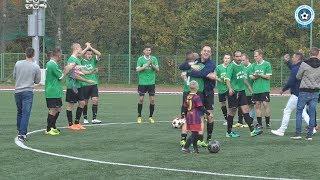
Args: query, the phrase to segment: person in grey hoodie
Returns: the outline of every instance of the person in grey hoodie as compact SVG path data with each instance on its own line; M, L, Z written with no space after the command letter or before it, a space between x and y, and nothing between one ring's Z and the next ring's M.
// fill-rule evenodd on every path
M16 62L13 73L13 77L15 80L15 100L17 108L17 119L18 140L24 142L26 139L27 130L33 101L33 96L34 84L38 84L41 80L41 76L40 67L33 61L34 53L34 48L26 48L26 60L21 60Z
M320 70L319 49L313 46L310 50L310 58L301 63L300 67L296 76L301 81L300 88L300 92L298 98L297 108L296 113L296 135L291 139L302 139L301 135L302 127L302 113L305 105L309 105L309 114L310 118L307 135L306 140L312 140L313 129L315 126L315 114L317 106L318 96L319 98L320 82Z

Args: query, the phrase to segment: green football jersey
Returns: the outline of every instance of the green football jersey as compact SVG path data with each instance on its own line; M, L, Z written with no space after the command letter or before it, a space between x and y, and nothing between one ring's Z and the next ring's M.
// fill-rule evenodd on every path
M186 78L188 78L187 81L184 81L183 92L190 92L190 90L189 83L194 80L197 82L199 87L198 92L203 92L204 90L204 82L203 78L197 78L189 76ZM201 70L206 66L202 63L197 63L198 66L199 64L199 70Z
M155 83L156 77L156 73L154 69L150 66L139 72L138 73L138 84L141 85L154 85ZM148 63L149 60L144 56L142 56L138 58L137 64L137 68L140 67L141 67ZM158 66L158 61L156 57L152 56L151 55L150 59L155 66Z
M94 57L88 60L86 59L81 59L81 65L86 69L84 70L91 71L95 69L96 69L98 60ZM94 73L95 74L88 74L84 75L84 79L85 78L89 80L92 80L97 83L94 84L90 84L86 82L80 82L81 86L82 87L92 85L94 85L98 84L98 75Z
M253 80L250 78L248 77L252 74L253 68L253 64L250 63L248 66L245 66L245 70L246 78L251 87L253 86ZM245 86L245 90L246 96L251 96L252 94L249 90L247 86Z
M48 98L62 98L63 94L63 88L61 80L63 78L63 74L61 69L59 65L53 60L51 60L46 63L46 70L45 89L45 97Z
M259 78L253 81L253 92L254 94L261 93L270 92L270 80L262 78ZM260 64L256 63L253 64L253 67L252 74L267 75L272 75L272 71L271 64L267 61L263 60Z
M242 63L238 64L237 64L233 61L228 65L227 70L227 77L224 79L229 80L230 80L231 85L234 91L241 91L245 90L245 86L244 79L246 78L244 65Z
M215 81L217 82L217 89L219 94L222 94L228 91L228 88L225 82L225 80L227 73L227 67L229 66L224 66L224 64L221 64L217 66L215 72L216 70L216 75L219 80ZM219 81L220 80L222 81Z
M71 75L70 72L66 81L67 85L67 89L79 88L80 86L80 82L77 80L73 80L75 79L71 78ZM77 65L81 65L81 62L79 58L72 56L70 56L67 61L67 64L75 63Z

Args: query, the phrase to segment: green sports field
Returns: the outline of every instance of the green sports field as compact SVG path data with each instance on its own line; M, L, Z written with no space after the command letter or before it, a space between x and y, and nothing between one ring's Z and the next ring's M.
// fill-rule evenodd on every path
M209 154L206 149L201 149L200 154L181 154L179 145L180 135L179 130L171 128L169 121L178 115L181 98L179 95L157 95L156 116L157 121L163 121L153 124L146 123L139 125L129 122L136 122L136 102L137 96L132 94L101 94L98 116L105 123L115 123L106 125L87 127L87 130L75 132L62 128L62 135L54 137L44 135L42 131L30 135L26 145L30 148L41 150L42 153L23 149L17 146L14 141L16 135L15 116L16 110L12 92L0 92L0 118L0 179L196 179L246 179L252 177L265 179L269 177L276 178L320 179L320 138L319 134L315 135L314 140L310 142L304 140L294 141L289 138L294 132L294 121L291 121L288 132L284 137L276 137L267 132L259 137L250 138L248 129L239 129L241 137L237 139L226 139L219 104L215 110L215 118L214 139L221 142L221 151L216 154ZM45 128L47 111L44 99L43 93L35 93L32 115L29 126L29 132ZM286 97L272 97L272 128L279 128L281 115L287 99ZM66 120L65 112L62 112L58 120L58 126L66 126ZM149 106L145 103L143 113L147 115ZM53 153L58 156L49 155L48 152ZM89 108L89 117L91 117L91 112Z

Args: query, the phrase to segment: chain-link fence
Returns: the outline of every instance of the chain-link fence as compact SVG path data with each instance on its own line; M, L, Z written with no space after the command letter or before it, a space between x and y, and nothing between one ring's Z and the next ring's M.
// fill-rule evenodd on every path
M235 1L231 0L204 1L190 0L155 0L151 1L145 0L134 1L96 0L86 1L70 0L48 0L47 4L45 22L45 36L40 39L40 52L44 53L48 52L56 47L60 47L64 53L70 53L72 43L77 42L83 45L88 41L101 52L106 52L110 54L104 54L99 65L100 83L112 83L133 84L137 83L137 75L135 68L137 59L145 44L152 44L153 52L159 58L160 70L157 79L158 84L172 84L183 83L180 79L180 73L177 67L185 58L181 55L190 50L192 51L199 50L203 44L211 44L214 59L222 59L224 53L230 53L236 50L246 52L253 59L253 49L262 48L266 57L280 57L284 54L302 50L306 55L310 45L319 46L320 18L315 18L312 26L313 30L300 28L295 21L293 14L298 6L305 4L312 6L317 13L320 9L320 3L310 3L314 1L296 0L272 1L250 0ZM25 48L31 46L31 37L27 36L28 16L33 11L25 9L25 1L14 0L0 0L0 54L0 73L0 81L11 81L14 62L23 58L23 54L10 52L23 52ZM281 87L288 77L288 69L280 58L266 58L273 65L272 87ZM41 68L46 61L40 61ZM133 55L130 62L128 53ZM41 60L46 57L40 54Z
M135 70L138 57L133 57L130 63L128 55L120 55L104 54L98 64L99 72L99 77L100 83L121 84L137 84L137 74ZM157 84L163 84L174 85L182 83L180 76L180 72L178 67L184 60L184 56L170 55L159 55L157 57L159 62L160 70L157 76ZM7 81L12 81L12 74L15 62L18 60L24 59L24 53L4 53L0 55L0 80L4 82ZM287 67L281 58L267 58L267 60L271 62L273 70L273 75L271 81L272 87L281 87L286 81L289 75L289 71ZM63 67L68 56L64 55L63 61L60 62ZM43 67L43 64L47 62L47 60L43 61L40 61L40 67Z
M265 1L257 0L243 0L239 1L231 0L202 1L196 0L141 0L137 1L121 0L93 0L89 1L69 0L47 0L45 36L40 40L40 52L47 52L57 47L61 47L64 52L70 52L70 47L73 42L78 42L82 44L89 41L102 52L107 52L111 54L128 54L139 55L144 45L148 43L152 44L157 54L182 54L189 50L199 49L205 43L219 48L213 50L216 52L232 52L236 50L247 52L261 47L267 57L279 57L286 53L292 53L299 50L304 50L306 54L312 39L312 45L319 46L320 18L315 18L313 26L313 37L310 29L303 29L298 26L293 15L297 7L303 4L312 5L316 13L320 11L320 3L302 0ZM0 53L9 52L21 52L31 45L31 37L28 37L27 28L28 15L33 11L25 9L25 1L19 0L0 0ZM129 36L131 42L129 47Z

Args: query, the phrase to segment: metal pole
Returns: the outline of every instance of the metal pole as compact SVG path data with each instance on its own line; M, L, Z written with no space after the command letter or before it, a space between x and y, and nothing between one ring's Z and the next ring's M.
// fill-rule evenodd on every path
M284 64L281 60L281 66L280 64L281 71L280 76L281 74L280 79L281 77L280 84L281 82L280 87L282 87L283 83L283 64Z
M56 17L56 22L58 29L57 27L56 43L56 47L61 49L62 43L62 24L61 20L62 21L61 17L62 11L62 4L64 1L59 0L58 8L57 19Z
M4 66L3 59L3 55L4 54L0 53L0 65L1 63L0 71L1 71L0 75L1 77L0 78L2 82L4 79Z
M128 70L129 68L128 79L128 83L131 84L131 25L132 21L131 23L132 15L132 0L129 0L129 30L128 45L128 59L129 63Z
M310 26L310 50L312 48L313 44L313 23L311 23ZM313 4L314 4L313 0L311 0L311 6L313 9Z
M39 37L39 21L38 23L39 15L39 10L37 9L35 10L33 10L33 14L35 17L35 36L32 37L32 46L35 51L34 62L37 64L39 64L39 40L40 42Z
M6 48L5 46L6 44L5 45L5 40L4 35L5 37L6 20L6 8L7 10L6 6L7 0L3 0L2 3L2 12L1 17L2 15L1 30L0 49L0 53L4 53Z
M218 64L219 54L219 20L220 16L219 18L220 11L219 13L220 9L220 4L219 0L217 0L216 5L217 3L216 12L217 10L216 19L216 29L217 27L216 32L216 64Z
M111 54L108 54L108 84L110 81L110 74L111 66L110 68L111 62Z
M178 69L177 65L178 67L177 62L177 55L174 55L174 64L175 62L174 67L174 83L177 83L177 70Z
M46 60L45 51L45 46L46 48L45 43L45 36L43 36L42 39L42 66L44 70L45 68L45 58Z

